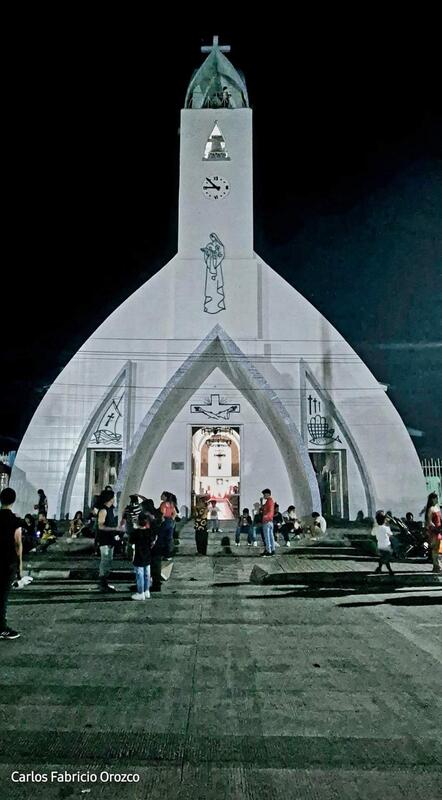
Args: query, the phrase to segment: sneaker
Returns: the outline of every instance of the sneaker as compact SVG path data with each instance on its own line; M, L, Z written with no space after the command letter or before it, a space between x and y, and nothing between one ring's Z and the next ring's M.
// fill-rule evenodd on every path
M381 572L381 568L379 567L377 568L376 568L374 572L376 573L374 574L380 574Z
M247 542L247 546L251 547L249 546L251 546L251 542Z
M150 599L150 592L149 590L144 592L144 598L145 600Z
M172 557L167 557L162 559L164 560L162 561L171 562L173 560Z
M260 555L263 557L269 557L273 554L271 553L267 553L269 552L265 551Z
M278 542L275 541L275 547L279 547L280 546Z
M0 639L9 640L11 640L16 639L20 637L20 634L9 627L8 626L5 630L0 633Z
M257 547L257 541L254 541L253 544L254 547Z
M275 551L272 551L270 554L270 556L275 556Z
M139 600L143 600L145 599L145 595L144 592L142 593L138 593L132 594L131 599L136 601Z
M100 591L107 593L114 593L117 591L114 585L112 585L107 583L105 584L100 584Z
M291 547L291 545L290 541L287 541L285 544L286 547Z

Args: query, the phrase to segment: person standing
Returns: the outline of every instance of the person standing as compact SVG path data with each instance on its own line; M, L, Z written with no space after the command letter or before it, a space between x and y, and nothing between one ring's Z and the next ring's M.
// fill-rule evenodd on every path
M117 520L114 510L114 494L113 490L104 490L100 497L100 507L98 512L97 527L97 541L100 553L99 582L99 587L102 592L116 592L115 586L111 585L108 580L112 567L113 557L115 542L120 540L119 534L121 530L117 528Z
M256 502L253 506L253 539L256 543L258 534L262 542L263 546L265 546L265 544L262 527L262 508L260 503Z
M124 509L121 521L121 527L125 526L126 534L130 537L134 529L139 516L142 511L142 507L139 501L139 496L134 494L129 497L130 502Z
M372 530L372 534L376 536L379 556L379 561L378 566L374 572L380 574L384 563L387 567L390 576L394 574L390 564L392 555L391 538L393 534L390 528L386 523L386 515L381 511L376 512L376 523Z
M150 515L142 512L138 515L137 527L133 528L129 538L130 543L134 546L134 555L133 562L136 579L137 588L137 592L132 595L132 600L143 600L150 599L150 568L152 557L152 550L156 541L156 533L154 529Z
M264 489L262 492L264 502L262 506L262 526L265 545L265 551L261 554L265 557L275 555L275 543L273 533L273 520L275 505L273 498L272 498L270 489Z
M48 502L44 490L39 489L37 493L39 497L37 504L34 505L34 509L37 510L37 514L43 516L47 519L48 511Z
M211 533L219 532L219 519L217 505L216 500L211 500L210 502L209 509L208 513L211 525Z
M204 501L200 501L197 506L195 512L194 528L195 532L195 537L197 552L200 555L207 555L208 534L207 527L207 511Z
M440 544L442 540L442 516L440 507L438 501L438 495L432 492L428 497L425 512L425 524L429 541L433 567L432 572L441 572L440 553Z
M12 507L16 499L16 492L11 488L4 488L0 495L1 506L0 511L0 640L10 640L19 638L20 634L7 625L6 615L9 592L13 581L16 577L21 578L22 572L22 538L20 521L12 511Z
M161 496L161 502L160 509L163 519L159 535L159 540L162 547L162 554L165 560L170 562L173 549L173 536L175 523L174 522L177 514L175 505L169 492L164 491Z

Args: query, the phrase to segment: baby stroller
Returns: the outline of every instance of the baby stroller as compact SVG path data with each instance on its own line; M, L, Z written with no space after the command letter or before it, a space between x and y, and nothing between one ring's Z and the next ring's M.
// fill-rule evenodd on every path
M397 533L394 530L394 535L392 539L392 546L395 557L402 561L408 558L420 557L425 558L429 556L429 544L424 529L417 525L411 529L400 519L396 517L387 517L387 521L393 526L399 529Z

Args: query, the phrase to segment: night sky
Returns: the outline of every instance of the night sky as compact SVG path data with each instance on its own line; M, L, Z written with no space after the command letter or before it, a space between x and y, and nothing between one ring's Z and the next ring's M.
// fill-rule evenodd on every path
M0 446L15 450L43 393L77 349L115 307L158 270L176 253L179 135L179 113L192 72L203 61L198 47L218 32L221 42L232 45L231 62L245 73L254 120L255 248L265 261L317 306L361 355L380 381L389 384L389 395L409 427L425 432L414 441L421 455L442 456L441 396L442 150L438 48L432 34L438 27L430 18L422 28L412 19L408 29L387 28L377 20L354 20L351 34L337 23L334 30L311 22L290 27L264 20L251 30L214 24L198 29L196 24L144 26L115 18L109 27L100 22L63 24L56 37L41 21L38 36L33 35L31 19L26 29L11 33L16 57L9 70L11 103L9 165L11 172L2 276L3 388L0 397Z

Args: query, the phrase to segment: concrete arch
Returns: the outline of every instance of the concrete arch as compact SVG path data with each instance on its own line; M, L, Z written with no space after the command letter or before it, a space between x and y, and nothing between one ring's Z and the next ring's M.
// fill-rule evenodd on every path
M126 392L130 389L131 381L131 363L129 360L118 373L107 391L95 407L93 412L83 429L79 439L77 447L71 457L66 468L61 485L61 489L58 504L58 512L60 518L64 518L65 513L69 511L72 493L75 481L81 461L85 453L92 434L107 406L111 401L116 390L121 388L126 387ZM127 436L130 431L129 426L129 404L127 396L125 399L125 435Z
M145 471L170 423L193 395L195 386L201 386L217 365L249 402L258 414L272 435L285 463L292 490L301 514L309 514L313 510L322 508L315 474L305 445L296 426L280 398L259 371L222 328L217 324L170 379L140 424L122 466L117 487L120 494L120 506L124 508L130 494L139 490Z
M375 497L373 485L370 475L362 455L358 447L344 418L337 407L329 393L317 380L309 369L307 364L301 359L301 368L304 369L304 373L322 400L326 402L331 407L333 416L336 421L339 425L345 437L358 469L364 490L367 507L367 516L374 517L376 512Z

